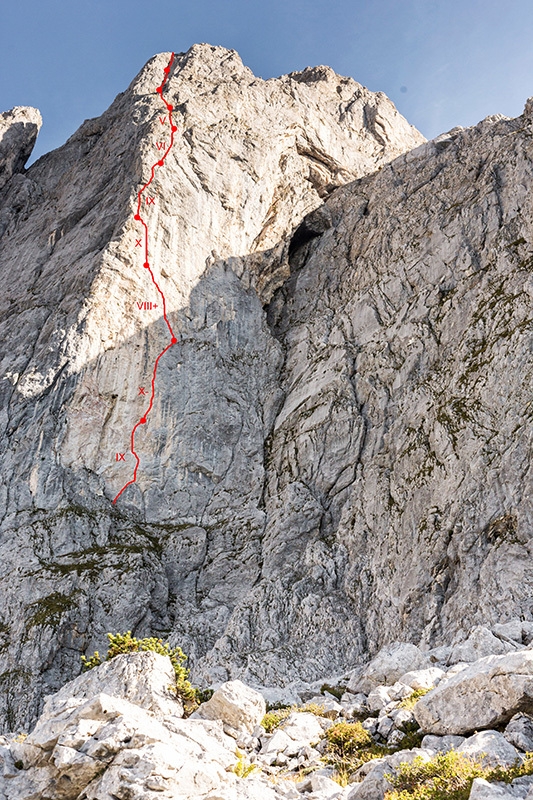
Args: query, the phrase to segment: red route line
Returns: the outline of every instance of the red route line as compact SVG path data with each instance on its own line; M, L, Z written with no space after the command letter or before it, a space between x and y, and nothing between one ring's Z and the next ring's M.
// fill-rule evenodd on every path
M175 56L172 52L170 60L164 71L164 77L160 86L156 88L156 93L160 94L167 108L170 127L170 144L159 160L152 165L150 178L139 191L137 195L137 209L134 219L143 225L145 244L144 248L145 260L143 265L149 272L152 282L161 298L163 307L163 316L172 341L158 354L154 366L151 381L151 394L148 408L140 419L134 426L131 433L130 451L136 460L132 479L126 483L114 498L113 503L114 505L127 487L136 482L140 459L135 450L135 435L138 428L147 422L147 418L153 407L155 392L155 384L159 362L164 355L177 341L167 316L166 303L165 297L155 278L149 262L149 248L148 227L141 214L142 195L154 180L156 167L164 167L164 162L174 143L174 135L177 131L177 127L173 123L172 116L173 106L164 99L163 92Z

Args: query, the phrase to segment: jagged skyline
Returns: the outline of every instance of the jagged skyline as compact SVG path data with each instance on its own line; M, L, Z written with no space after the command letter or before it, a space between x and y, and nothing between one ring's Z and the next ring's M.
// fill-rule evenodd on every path
M84 119L100 115L148 59L157 52L187 50L194 42L206 42L236 49L255 74L268 78L323 63L376 91L384 91L407 119L429 138L458 125L473 125L488 114L519 115L526 98L533 94L533 52L529 45L533 28L533 9L527 0L518 0L504 9L497 0L482 3L477 0L442 2L380 0L371 4L344 0L328 5L327 16L319 0L261 3L233 0L230 5L203 0L192 7L182 1L161 0L156 9L137 0L73 5L60 0L43 5L32 0L24 5L11 4L4 9L0 36L1 110L18 105L34 105L42 111L44 124L31 161L64 143Z

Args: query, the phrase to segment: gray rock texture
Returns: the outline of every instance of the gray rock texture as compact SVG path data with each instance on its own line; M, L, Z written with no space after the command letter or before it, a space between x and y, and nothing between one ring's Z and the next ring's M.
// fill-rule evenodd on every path
M168 341L160 310L140 311L137 304L157 300L135 243L143 230L134 219L137 194L171 133L157 91L170 54L158 54L100 118L86 121L68 142L7 182L0 197L0 261L5 292L0 301L1 372L0 573L1 658L0 689L6 726L25 725L37 714L39 697L79 671L79 653L104 646L106 630L169 635L182 644L196 665L226 631L233 612L260 583L264 560L276 551L262 546L267 518L265 499L269 453L267 444L284 397L280 381L284 359L283 346L273 334L248 270L237 273L219 258L255 255L254 266L265 266L264 291L284 281L288 267L275 271L262 251L275 245L340 184L369 173L424 140L385 98L322 66L268 81L256 78L233 51L199 44L175 58L164 95L175 106L176 142L163 168L158 168L151 189L155 204L143 210L150 232L150 254L180 344L161 361L151 422L135 440L141 460L139 479L114 506L111 501L133 472L133 457L128 452L131 430L146 404L137 387L150 385L154 359ZM285 601L284 589L271 582L269 565L264 589L273 593L273 626ZM252 612L246 641L237 647L242 659L254 644L258 619ZM284 664L283 648L272 641L267 673ZM21 167L21 136L13 142L8 172ZM285 634L266 624L274 640ZM116 452L126 452L126 461L117 464ZM221 659L211 660L214 678Z
M417 722L425 732L438 735L463 734L509 722L517 712L531 713L533 709L533 651L528 650L517 653L485 657L473 663L458 673L442 679L438 686L419 699L413 710Z
M407 639L425 649L465 638L473 626L532 619L530 452L531 310L533 291L531 103L518 119L492 118L469 130L457 129L427 144L386 99L322 66L268 81L255 78L232 51L198 44L174 61L164 96L175 105L176 142L163 167L155 169L154 204L145 210L152 260L179 343L160 361L153 412L135 440L141 461L137 482L113 506L112 499L133 473L129 434L147 405L138 390L150 384L154 360L169 340L159 309L145 312L137 304L157 300L136 248L140 225L134 220L136 197L169 134L156 92L170 54L158 54L100 118L87 121L65 145L9 179L0 194L0 262L5 290L0 300L1 387L0 693L6 727L25 726L35 717L42 696L79 671L79 653L102 649L107 630L166 636L190 653L195 680L220 682L234 677L265 686L316 679L354 667L387 643ZM409 663L398 674L426 665Z
M25 164L32 152L42 121L40 113L37 109L30 107L16 107L0 114L0 191L13 176L23 171Z

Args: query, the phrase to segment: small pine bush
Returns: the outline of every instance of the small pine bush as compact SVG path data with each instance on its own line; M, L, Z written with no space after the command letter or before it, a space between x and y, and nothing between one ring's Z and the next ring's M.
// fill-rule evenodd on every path
M404 709L411 710L419 699L430 691L429 689L419 689L415 690L401 701L398 707Z
M293 707L284 707L282 708L275 709L268 711L261 722L262 727L264 728L266 733L272 733L276 727L295 710Z
M187 657L179 647L171 648L169 644L161 639L153 637L141 639L137 639L131 635L131 630L123 634L107 634L109 641L108 651L105 660L109 660L120 654L143 651L152 651L170 658L176 677L176 693L185 700L194 701L199 701L199 690L195 689L188 680L189 670L183 665ZM85 670L91 669L101 664L103 660L97 650L92 657L81 656L82 663Z
M335 768L341 786L349 775L356 771L360 766L370 760L384 756L390 752L388 748L376 744L372 737L359 721L353 722L341 721L331 726L326 732L327 748L323 759Z
M353 723L342 721L330 727L326 732L326 737L329 746L328 749L340 758L345 758L351 756L358 751L373 744L373 739L367 730L365 730L360 722Z
M533 774L533 754L527 753L523 761L507 768L503 767L484 767L481 761L452 750L446 753L440 753L427 763L419 756L410 764L401 764L396 775L388 777L394 788L386 793L385 800L468 800L474 778L481 777L490 782L502 782L509 783L517 777Z
M324 706L313 703L308 703L302 706L290 705L279 703L268 705L268 710L261 723L266 733L272 733L274 729L278 727L281 722L294 712L303 712L312 713L317 716L323 716L324 712Z

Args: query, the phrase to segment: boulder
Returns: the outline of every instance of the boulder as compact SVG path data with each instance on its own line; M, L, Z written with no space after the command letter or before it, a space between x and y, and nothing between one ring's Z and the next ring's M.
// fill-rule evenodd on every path
M510 639L519 644L523 644L524 632L524 623L520 620L512 620L505 623L497 623L492 626L492 631L496 636Z
M513 717L505 728L504 735L508 742L520 750L527 752L533 751L533 718L527 714L519 713Z
M175 673L169 658L150 651L119 655L95 668L83 673L63 686L56 694L47 697L38 725L56 717L66 709L78 705L102 692L113 697L122 698L146 710L162 716L183 716L183 705L173 691L176 681Z
M443 679L438 686L418 701L413 710L418 723L425 732L439 735L454 734L465 734L479 729L492 728L507 722L518 712L533 712L533 650L522 651L499 656L490 656L480 659L450 678Z
M378 686L369 693L367 700L367 707L370 712L380 711L386 707L393 700L390 691L390 687L382 686Z
M410 671L430 667L429 658L415 645L407 643L396 642L386 647L382 648L374 658L363 668L352 674L346 688L353 693L362 692L368 695L376 686L393 684L404 674Z
M323 729L318 718L314 714L305 712L294 712L284 721L280 724L280 729L294 741L298 743L300 747L309 746L317 743L323 737Z
M311 774L310 778L312 791L316 793L320 796L321 800L330 800L330 798L334 798L339 796L341 789L338 783L337 783L327 776L319 774Z
M447 752L452 749L456 749L465 741L465 737L449 735L443 736L427 735L422 738L421 747L432 750L436 752Z
M217 719L222 720L227 729L231 732L252 734L257 725L259 725L266 712L266 704L262 695L257 691L246 685L239 680L233 680L221 685L207 702L203 703L192 716L196 718L213 720Z
M391 711L388 716L392 719L396 728L403 730L407 724L409 725L415 722L414 716L411 710L403 708L399 708Z
M283 753L287 755L293 755L297 754L299 748L294 739L278 727L261 749L261 755L266 757L267 763L274 763L278 754Z
M454 647L449 657L449 662L453 664L460 662L472 662L489 655L500 655L517 650L521 645L509 639L503 639L496 636L487 628L483 626L477 626L471 632L467 639Z
M457 752L480 760L484 766L491 767L503 766L507 768L521 761L521 755L515 747L509 743L505 737L501 733L491 730L485 730L465 739L463 743L457 748Z
M409 687L413 690L422 690L434 688L446 673L442 669L435 667L430 667L425 669L412 671L406 673L399 678L398 682Z
M473 782L470 795L468 800L527 800L532 800L533 796L531 789L533 781L533 776L524 776L524 777L513 780L511 784L507 784L500 782L491 783L481 778L476 778Z

